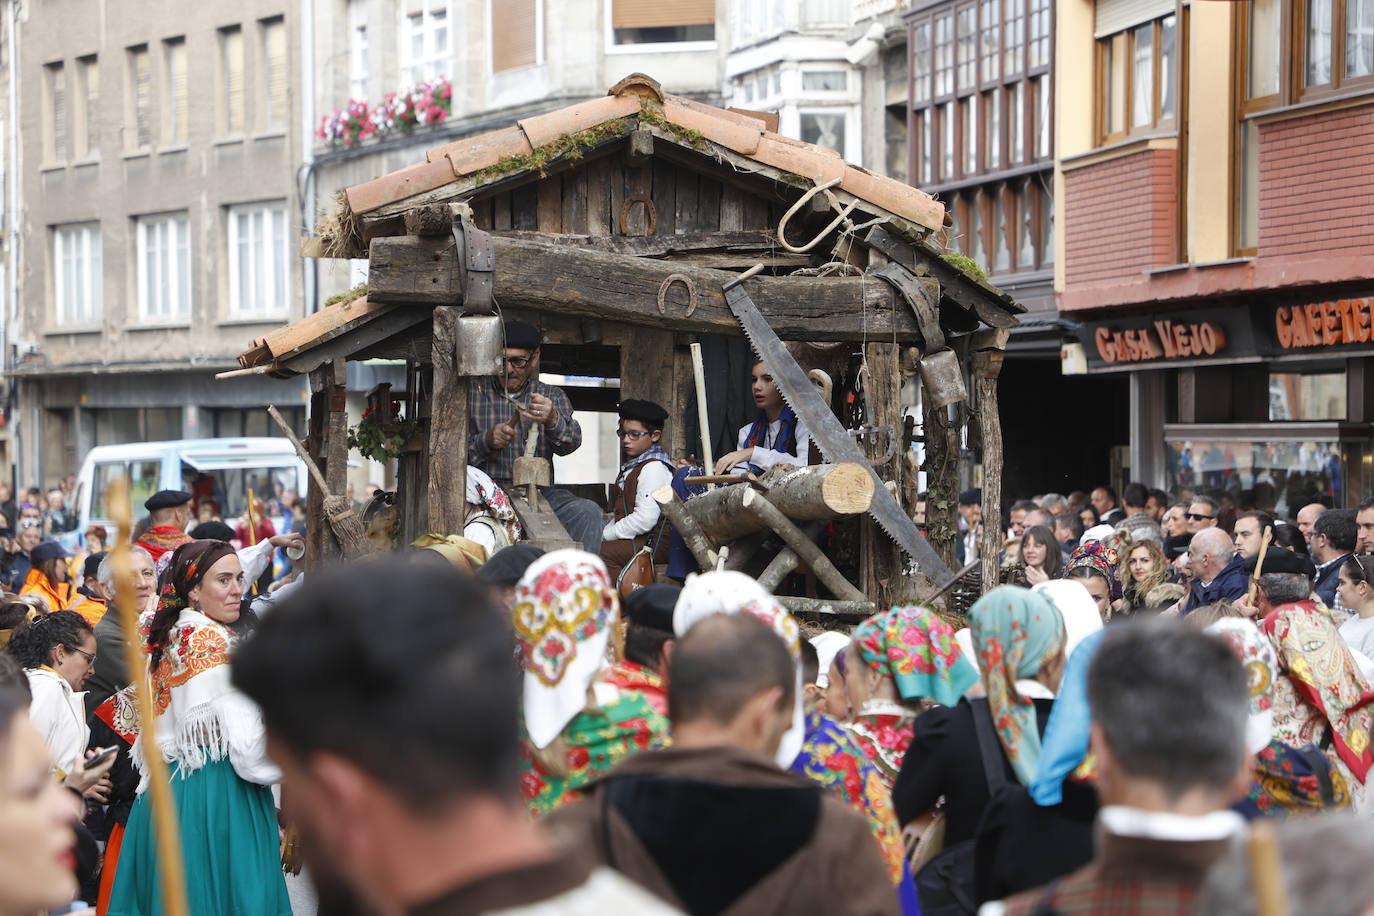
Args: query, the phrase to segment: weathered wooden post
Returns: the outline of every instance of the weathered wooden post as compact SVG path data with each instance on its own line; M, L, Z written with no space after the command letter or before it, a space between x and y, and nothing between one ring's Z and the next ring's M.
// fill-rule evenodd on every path
M974 397L983 449L983 529L979 547L982 592L986 593L996 585L1000 568L1002 483L1004 456L998 402L997 386L1006 344L1011 332L1007 330L991 330L974 334L971 344L971 367L975 388Z

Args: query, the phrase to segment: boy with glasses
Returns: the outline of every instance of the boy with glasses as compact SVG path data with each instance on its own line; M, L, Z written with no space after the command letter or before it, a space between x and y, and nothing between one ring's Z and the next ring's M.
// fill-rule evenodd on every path
M655 551L655 562L666 562L668 539L661 531L661 509L651 496L654 490L671 483L674 467L670 456L660 444L667 412L662 406L646 400L628 399L619 404L620 421L617 432L624 461L610 490L610 506L614 517L604 525L600 554L613 581L638 550L648 545Z

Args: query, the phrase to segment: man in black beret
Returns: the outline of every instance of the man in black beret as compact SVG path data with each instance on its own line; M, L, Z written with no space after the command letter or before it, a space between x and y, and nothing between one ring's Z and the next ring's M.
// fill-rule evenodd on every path
M667 700L666 696L668 665L674 641L673 610L682 588L672 585L654 584L635 589L623 602L624 616L627 622L623 661L612 667L607 678L613 684L625 688L641 690L649 703L662 714L667 715Z
M529 566L546 551L528 542L520 542L503 548L495 552L488 561L478 568L474 576L489 586L499 601L509 610L513 609L515 587Z
M671 484L674 468L671 458L660 444L667 412L662 406L648 400L626 399L619 406L618 434L623 461L616 479L610 490L610 505L614 518L604 525L600 555L606 564L612 580L616 581L622 569L640 549L647 546L653 549L655 563L667 563L668 539L661 529L663 522L660 508L650 495L659 487Z
M136 543L148 550L155 564L162 555L191 540L185 529L190 519L190 506L193 496L189 492L177 490L162 490L148 498L144 505L149 512L149 527Z
M1308 601L1312 594L1313 575L1315 567L1311 560L1282 547L1270 547L1265 554L1252 609L1246 605L1243 596L1238 603L1246 614L1254 613L1256 619L1260 620L1287 605ZM1246 573L1253 574L1257 558L1251 558L1245 561Z
M958 524L960 538L956 546L956 558L960 566L970 561L978 554L978 541L980 534L982 506L982 494L980 489L969 489L958 494Z
M582 433L565 392L538 380L541 342L539 331L523 321L504 322L503 375L470 385L468 463L486 472L501 487L511 487L514 458L528 455L552 460L553 455L569 455L581 446ZM602 510L592 501L575 497L571 492L551 487L541 491L571 539L580 542L585 551L597 553L601 546ZM535 436L533 450L526 451L532 432Z

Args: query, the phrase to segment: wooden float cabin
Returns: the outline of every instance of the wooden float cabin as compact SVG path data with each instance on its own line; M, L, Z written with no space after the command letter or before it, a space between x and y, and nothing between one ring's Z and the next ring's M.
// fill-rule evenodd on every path
M310 375L309 448L336 495L343 492L347 455L343 361L378 358L406 361L405 415L421 424L398 462L398 504L405 541L425 532L462 529L467 380L455 372L457 317L497 305L502 315L531 321L543 330L545 372L620 378L619 397L653 398L670 409L666 448L676 456L699 451L682 419L696 414L689 343L744 338L721 285L757 263L766 269L743 285L780 339L811 345L845 341L866 360L865 426L881 431L861 438L888 488L910 499L910 441L899 399L902 371L933 346L953 348L969 388L965 410L927 411L928 532L937 552L952 566L960 424L976 414L983 438L996 434L995 377L1008 332L1022 308L983 279L941 255L937 237L949 224L944 206L921 190L847 163L836 152L777 134L777 114L716 108L665 93L655 80L636 73L616 84L607 94L428 150L426 161L345 190L338 210L302 248L304 256L370 259L367 291L254 341L231 374ZM863 525L862 591L880 605L903 596L900 553L872 522ZM340 548L324 522L322 495L312 486L308 506L311 559L337 557ZM568 389L578 409L614 410L616 399L594 389ZM461 247L452 231L456 213L488 263L475 268L473 245ZM907 297L875 274L886 267L909 280ZM735 430L713 415L712 437L733 446ZM708 387L743 383L743 378L708 378ZM1000 498L988 491L989 515Z

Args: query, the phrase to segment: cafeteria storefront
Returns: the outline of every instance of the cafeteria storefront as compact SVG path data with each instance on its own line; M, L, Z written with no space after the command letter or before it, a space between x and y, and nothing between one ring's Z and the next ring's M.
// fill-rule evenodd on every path
M1130 373L1130 468L1126 476L1174 492L1184 489L1219 489L1291 517L1303 505L1325 496L1336 505L1354 505L1374 483L1374 295L1316 300L1267 297L1261 302L1217 302L1201 308L1089 320L1081 334L1088 374Z

